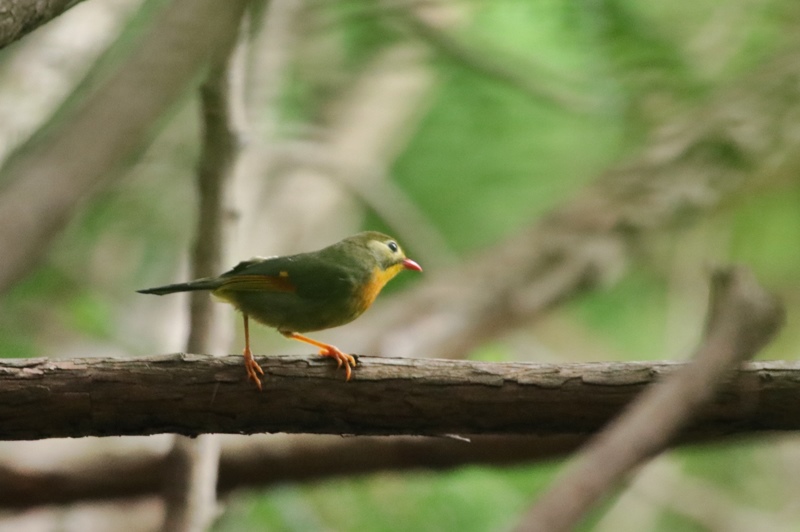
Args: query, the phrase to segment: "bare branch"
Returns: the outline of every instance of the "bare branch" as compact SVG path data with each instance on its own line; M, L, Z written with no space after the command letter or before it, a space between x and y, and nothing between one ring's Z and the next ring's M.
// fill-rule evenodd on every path
M661 385L651 387L618 419L594 438L567 471L533 506L520 523L519 531L550 531L571 530L594 504L634 467L666 448L681 428L710 402L727 373L739 362L756 354L774 335L783 323L784 313L778 302L761 288L750 273L742 268L715 273L712 284L710 313L706 336L693 361L671 376Z
M476 436L468 442L451 438L431 437L363 437L266 435L222 442L218 489L221 494L248 487L261 488L287 482L318 481L335 477L414 469L445 470L468 464L500 466L553 458L573 449L585 438L580 435L552 436ZM170 458L161 453L136 453L124 452L94 457L78 463L53 460L50 469L21 468L12 463L0 464L0 508L21 509L47 505L151 496L158 492L163 471Z
M246 382L241 356L216 357L180 354L136 359L0 360L0 440L119 435L136 435L174 432L192 436L208 432L227 433L289 432L372 435L401 434L417 435L470 434L583 434L599 430L648 385L681 368L682 364L641 362L572 364L494 363L420 359L390 359L361 356L351 382L345 382L330 361L317 356L258 358L266 374L262 394ZM686 434L695 436L798 429L800 425L800 404L792 399L797 392L800 369L799 362L752 363L740 370L714 403L703 408Z
M544 69L533 64L528 60L520 61L501 53L492 54L470 45L444 29L434 26L412 11L399 8L390 11L398 20L416 36L431 46L438 53L479 74L508 85L537 102L545 102L573 112L586 112L598 106L599 101L592 101L588 96L580 94L573 88L562 82L560 87L554 87L553 74L549 73L537 77L537 72L544 74Z
M742 271L734 270L715 276L708 341L693 365L632 363L624 364L597 363L565 365L469 363L438 360L395 360L362 358L354 382L343 383L320 358L288 357L269 359L263 363L269 377L265 394L242 391L240 357L215 358L192 356L157 357L140 361L106 361L91 359L54 363L43 361L9 361L0 365L0 389L9 391L0 402L16 412L16 419L0 408L0 418L18 423L6 437L43 437L53 428L51 419L39 420L36 410L66 421L54 430L73 430L62 435L152 433L165 423L176 431L252 432L256 430L374 434L387 433L467 434L482 433L538 434L535 438L479 437L470 443L452 438L422 439L417 438L336 440L304 447L301 440L292 445L251 446L230 452L221 464L220 489L287 480L300 480L402 467L451 467L464 463L503 463L547 457L566 452L620 411L643 386L670 373L688 375L670 385L650 388L644 397L670 395L663 412L648 411L638 417L670 427L691 411L697 418L680 439L706 439L740 432L798 429L797 414L787 410L800 368L800 364L751 364L734 375L713 404L701 406L698 397L712 398L713 392L706 378L724 354L736 361L764 345L781 321L780 309ZM14 507L87 498L114 498L150 494L161 467L161 457L138 457L106 463L102 468L40 474L0 467L1 486L23 486L0 494L0 499ZM30 380L47 381L46 405L32 405L34 412L27 416L18 408L26 401L10 393L33 390ZM656 429L639 443L646 456L669 443L655 438ZM625 442L612 441L613 448L635 456L628 438ZM112 403L120 388L132 384L121 406ZM53 412L52 403L63 403L70 398L69 411ZM174 417L157 408L168 402L175 409ZM26 489L46 483L51 488L34 490L35 498ZM178 375L184 387L173 384L172 375ZM687 402L686 408L674 407L677 399ZM93 422L101 420L111 422L103 429ZM20 428L21 420L40 423ZM146 398L139 383L149 383ZM123 486L112 479L125 478ZM267 478L256 472L270 471Z

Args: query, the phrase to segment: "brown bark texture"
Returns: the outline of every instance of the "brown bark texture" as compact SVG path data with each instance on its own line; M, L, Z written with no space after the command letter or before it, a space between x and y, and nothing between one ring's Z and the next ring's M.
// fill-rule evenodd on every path
M207 433L251 433L274 432L372 435L583 434L595 431L616 416L643 388L682 366L678 363L658 362L555 364L466 362L435 359L393 359L360 357L352 381L346 383L331 361L317 356L259 358L265 373L264 391L260 393L247 383L241 357L179 354L136 359L0 360L0 439L13 440L84 436L139 435L172 432L191 436ZM711 404L703 406L681 437L699 438L744 432L794 430L800 428L800 402L794 400L800 388L800 362L764 362L746 364L724 383Z

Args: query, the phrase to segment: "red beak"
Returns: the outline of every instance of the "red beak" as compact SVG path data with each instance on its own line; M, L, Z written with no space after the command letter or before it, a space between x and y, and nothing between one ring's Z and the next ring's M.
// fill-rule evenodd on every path
M421 272L422 270L421 266L417 263L414 261L410 259L404 259L402 263L405 269L417 271Z

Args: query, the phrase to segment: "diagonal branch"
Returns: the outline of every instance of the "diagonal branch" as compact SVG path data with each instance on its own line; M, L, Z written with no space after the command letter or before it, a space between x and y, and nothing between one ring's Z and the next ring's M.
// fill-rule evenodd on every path
M567 85L576 85L572 80L552 80L554 76L528 60L521 60L505 55L501 52L487 52L482 48L468 43L445 30L432 25L417 14L402 8L389 10L408 30L428 44L441 55L492 80L495 80L517 90L534 101L558 106L572 112L585 112L598 107L599 101L594 101Z
M711 301L706 337L692 361L658 385L647 389L628 410L593 439L562 476L532 507L523 519L518 529L528 531L552 531L571 530L600 498L611 490L624 474L666 448L684 426L713 399L727 374L740 362L753 356L772 339L783 323L784 313L782 306L759 286L750 272L740 268L715 273L712 284Z
M224 9L214 0L173 0L160 14L153 26L125 62L48 135L39 142L12 156L0 171L0 249L4 250L4 259L0 267L0 295L25 275L45 254L51 242L65 225L76 208L92 192L109 180L121 163L146 144L148 136L158 127L159 121L193 83L224 36L238 23L245 1L226 2Z

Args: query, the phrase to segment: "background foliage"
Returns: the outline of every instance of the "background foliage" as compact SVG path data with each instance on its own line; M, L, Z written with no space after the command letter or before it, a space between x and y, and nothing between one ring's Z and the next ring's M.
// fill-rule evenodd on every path
M334 176L305 178L273 167L257 177L275 197L306 188L331 187L345 198L326 214L324 229L313 220L300 223L305 211L329 208L326 199L295 203L295 215L278 214L258 231L296 244L267 239L260 248L243 250L234 260L326 244L365 226L399 233L410 257L434 257L432 272L447 270L449 256L459 262L542 218L612 167L639 154L655 128L677 114L716 98L721 88L751 74L752 70L791 43L797 28L796 9L788 0L685 1L470 1L441 4L423 17L476 56L502 66L542 90L537 94L486 72L421 37L402 9L353 0L299 2L275 107L257 110L275 119L273 136L258 139L268 148L286 142L322 142L335 134L345 98L361 76L395 46L425 46L422 63L434 78L393 143L395 154L380 161L392 188L418 209L427 230L440 236L447 249L425 249L412 237L419 226L397 227L381 206L396 200L366 201L358 184ZM195 213L193 171L197 158L197 96L188 93L147 149L127 165L122 178L89 197L42 262L4 296L0 322L0 354L5 357L145 354L179 348L185 326L171 318L181 303L145 300L133 290L182 277ZM706 274L711 263L745 262L787 304L789 325L763 357L794 360L800 340L797 324L800 263L800 184L794 167L743 192L710 213L642 241L637 258L618 283L572 300L537 322L476 349L475 358L560 361L686 358L699 337L704 313ZM555 475L561 464L538 464L510 469L466 468L448 473L391 473L234 494L216 530L505 530ZM724 530L730 516L747 513L762 530L797 527L800 455L794 435L671 451L585 524L585 530ZM92 78L105 75L160 2L86 2L0 54L0 131L6 154L51 115L63 98L80 98ZM258 330L256 343L285 353L289 348L270 331ZM66 51L58 47L91 25L95 30ZM693 489L705 494L705 509L682 496ZM415 281L407 279L391 289L402 290Z

